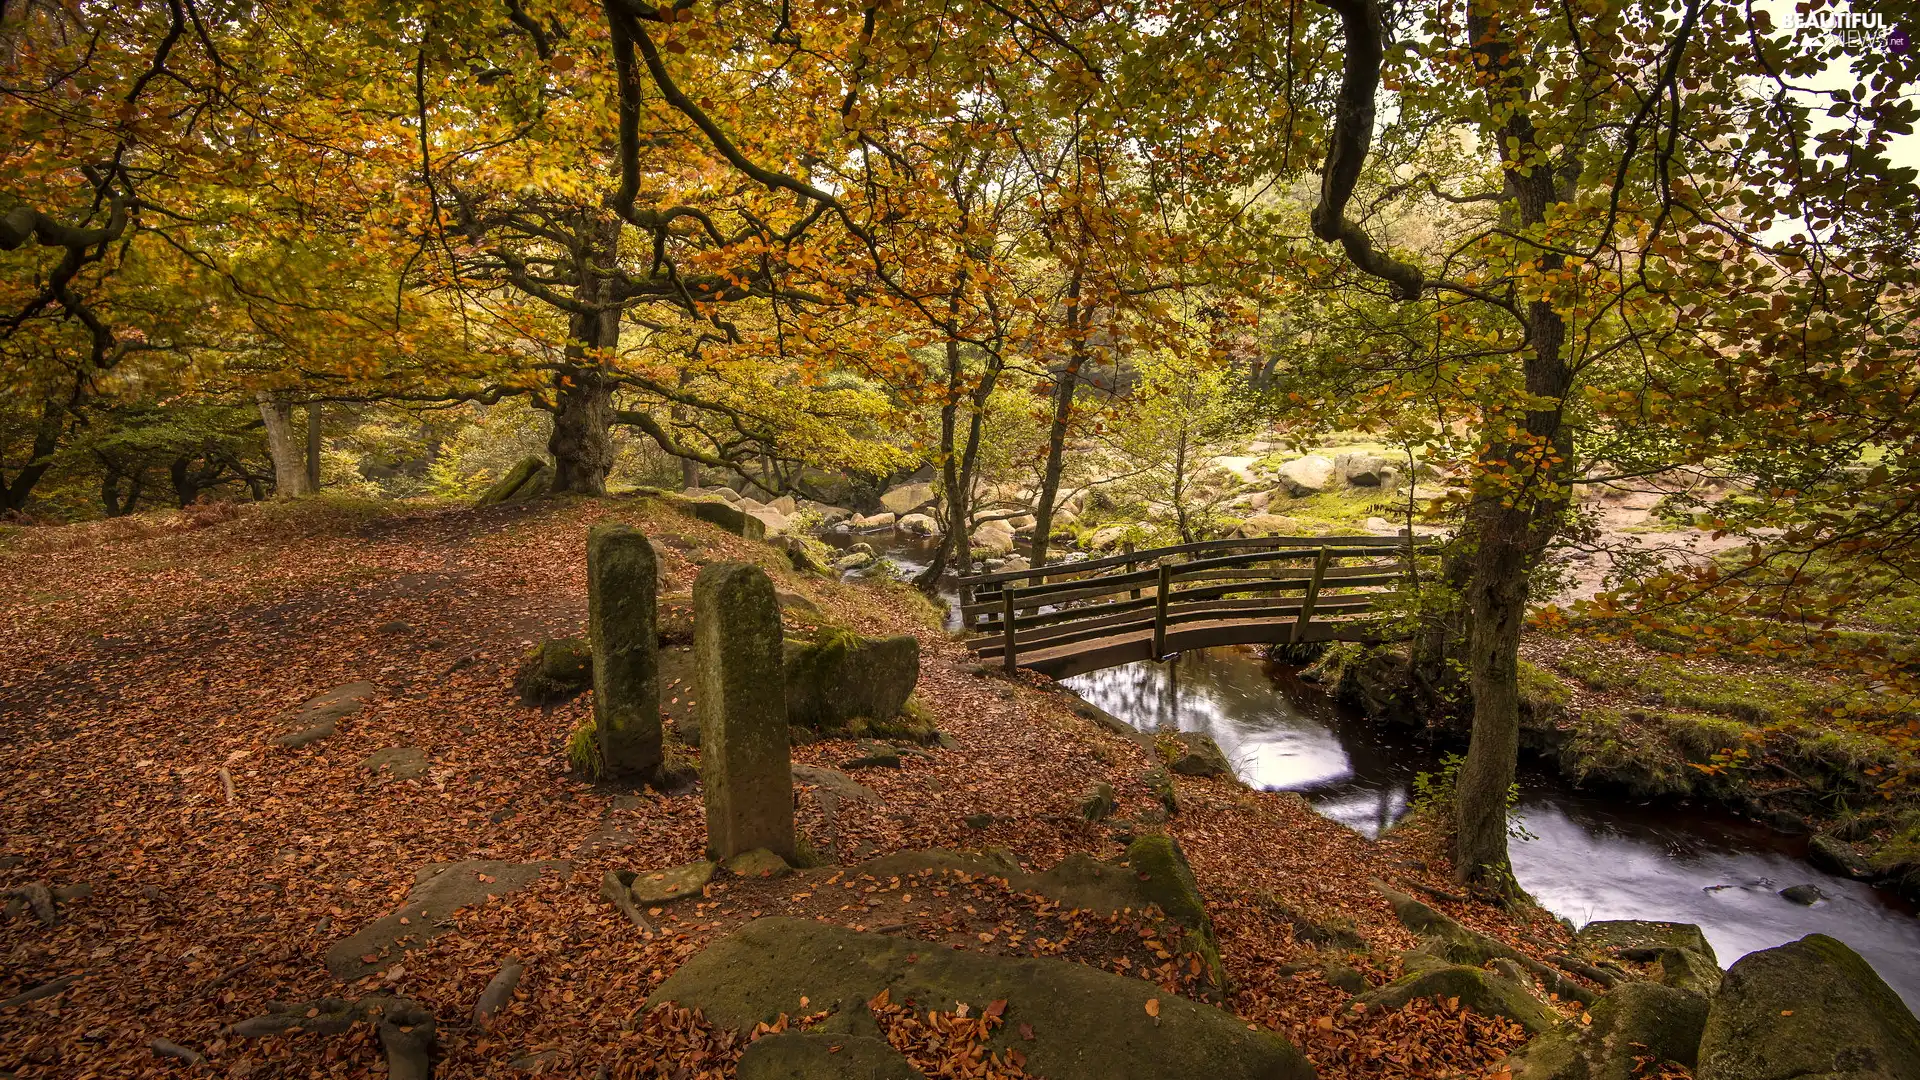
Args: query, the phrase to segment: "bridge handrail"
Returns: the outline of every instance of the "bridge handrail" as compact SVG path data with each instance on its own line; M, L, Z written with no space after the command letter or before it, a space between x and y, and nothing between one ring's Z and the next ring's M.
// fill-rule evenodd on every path
M1306 537L1281 536L1221 539L1126 552L1094 559L1050 563L1018 570L1004 570L958 578L958 584L965 586L989 585L1024 578L1056 576L1124 565L1130 562L1150 561L1170 555L1231 549L1237 547L1316 548L1333 540L1350 547L1406 548L1411 538L1405 535L1381 536L1369 535Z

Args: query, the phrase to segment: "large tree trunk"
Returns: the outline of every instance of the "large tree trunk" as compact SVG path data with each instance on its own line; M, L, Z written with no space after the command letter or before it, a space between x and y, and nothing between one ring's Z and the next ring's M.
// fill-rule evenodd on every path
M0 481L0 511L19 512L24 510L31 492L50 467L61 437L65 433L67 412L56 398L49 397L43 401L41 416L35 428L35 434L30 457L27 464L18 471L10 482Z
M317 493L321 486L322 431L322 406L318 400L308 402L306 409L306 447L305 466L307 489L310 493Z
M256 391L255 398L265 429L268 450L274 469L275 482L274 493L276 497L296 497L308 493L306 464L304 457L304 441L295 439L292 421L292 404L276 398L266 391Z
M1472 559L1467 598L1471 622L1469 663L1474 712L1470 747L1456 784L1455 875L1461 880L1503 895L1516 892L1507 850L1507 796L1514 779L1519 737L1518 647L1528 599L1528 576L1560 526L1568 506L1573 449L1571 435L1562 422L1561 402L1571 387L1571 374L1564 357L1565 321L1549 302L1533 299L1526 310L1527 347L1522 359L1525 387L1535 406L1526 410L1522 439L1489 439L1483 457L1482 477L1468 519ZM1506 116L1496 140L1501 147L1507 192L1523 232L1545 220L1547 211L1561 196L1524 105L1527 89L1504 28L1477 3L1469 12L1469 33L1491 94L1501 95L1492 113ZM1561 269L1563 258L1548 252L1537 260L1544 271ZM1506 417L1494 416L1495 431Z
M593 267L610 267L617 256L620 221L609 214L594 225L588 252L578 262L578 278L573 297L588 309L570 313L566 363L553 374L553 423L548 446L556 467L553 491L603 496L614 457L611 428L614 419L613 386L603 366L619 346L621 310L610 279Z

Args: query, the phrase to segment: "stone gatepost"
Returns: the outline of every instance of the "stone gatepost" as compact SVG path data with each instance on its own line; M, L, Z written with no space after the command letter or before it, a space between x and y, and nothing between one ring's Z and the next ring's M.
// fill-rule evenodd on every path
M779 604L771 580L761 568L745 563L709 564L697 577L693 591L698 715L701 728L701 769L706 809L709 859L722 861L764 847L790 862L796 858L792 785L782 663L783 635Z
M594 716L600 752L609 775L653 779L663 763L663 732L660 714L656 617L657 565L655 553L643 534L627 525L610 523L593 526L588 536L589 632L593 662Z

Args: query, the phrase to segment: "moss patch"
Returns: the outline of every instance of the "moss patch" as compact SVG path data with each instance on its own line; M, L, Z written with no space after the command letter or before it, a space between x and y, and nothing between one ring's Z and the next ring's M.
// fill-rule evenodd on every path
M569 698L587 689L592 682L592 660L590 644L584 636L543 641L523 656L515 677L515 687L522 700L530 704L552 704Z

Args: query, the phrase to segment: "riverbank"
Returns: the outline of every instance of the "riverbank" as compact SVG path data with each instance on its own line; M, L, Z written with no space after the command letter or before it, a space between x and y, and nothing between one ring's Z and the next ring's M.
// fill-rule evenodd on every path
M1914 745L1902 735L1906 723L1874 694L1809 668L1725 658L1682 658L1632 642L1591 640L1571 633L1531 633L1522 641L1522 751L1572 785L1631 799L1714 805L1784 832L1810 836L1811 860L1834 874L1886 886L1920 902L1920 794L1905 780L1920 771ZM1418 714L1404 704L1417 699L1403 646L1337 646L1326 653L1308 674L1338 698L1383 722L1424 729L1456 741L1464 738L1464 719Z
M441 1018L439 1077L591 1072L622 1054L636 1009L685 960L756 915L792 912L867 927L872 908L850 896L830 904L805 875L776 891L741 887L663 912L660 933L647 938L599 894L608 871L655 871L695 860L702 850L701 798L624 789L569 771L563 742L591 709L583 697L545 708L521 704L511 685L522 654L541 640L576 635L585 623L584 538L589 524L616 517L652 535L664 566L663 594L683 592L702 564L753 560L802 603L788 607L795 633L826 619L864 634L913 633L923 650L918 696L947 742L896 749L891 765L848 767L873 747L845 739L796 745L795 763L850 775L872 796L802 802L799 828L846 863L924 848L1004 848L1027 870L1043 870L1074 854L1118 859L1134 835L1171 834L1185 851L1212 916L1235 1015L1288 1037L1329 1077L1407 1077L1484 1070L1517 1041L1447 1015L1389 1011L1357 1018L1342 1011L1354 976L1374 988L1402 973L1398 957L1416 941L1370 881L1447 896L1446 862L1418 829L1373 844L1287 795L1251 791L1228 777L1174 776L1178 812L1168 816L1156 750L1090 720L1053 684L984 673L910 589L795 570L787 554L648 500L547 500L482 510L309 501L204 517L171 514L11 535L0 568L28 586L0 600L0 732L13 757L0 804L0 888L46 887L58 898L49 923L25 909L0 925L0 1000L54 988L4 1010L9 1033L0 1068L22 1077L68 1075L75 1061L103 1076L151 1076L154 1039L194 1050L223 1076L365 1075L377 1059L371 1030L252 1040L229 1030L271 1003L379 993L404 996ZM407 958L342 983L325 962L334 945L394 910L436 867L475 860L511 867L551 864L519 889L463 911ZM947 947L1031 956L1037 949L1030 902L948 889L913 896ZM1568 948L1568 932L1549 916L1436 900L1458 918L1534 957ZM288 714L316 693L362 681L374 687L328 738L299 748L275 745ZM1087 960L1181 990L1136 934L1131 945L1088 946ZM461 1020L507 958L527 972L498 1021L482 1030ZM1090 822L1082 800L1099 783L1112 788L1112 814Z

